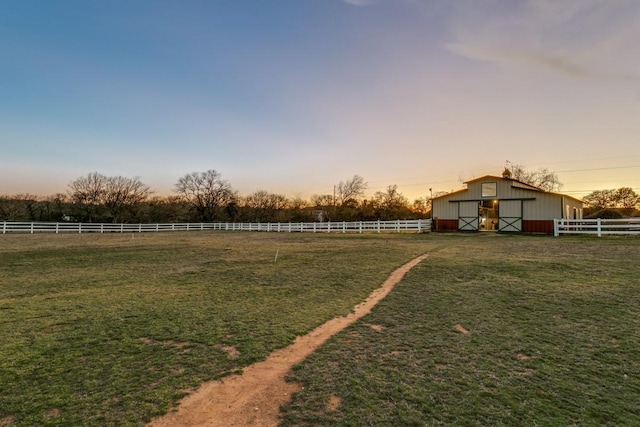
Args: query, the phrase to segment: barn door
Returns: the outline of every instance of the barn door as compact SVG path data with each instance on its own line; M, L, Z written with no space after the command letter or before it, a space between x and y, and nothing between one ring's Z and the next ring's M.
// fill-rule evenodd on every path
M479 204L476 200L472 202L459 202L459 211L458 226L458 230L463 231L477 231L479 222Z
M499 218L499 231L512 232L522 232L522 206L523 202L519 200L500 201Z

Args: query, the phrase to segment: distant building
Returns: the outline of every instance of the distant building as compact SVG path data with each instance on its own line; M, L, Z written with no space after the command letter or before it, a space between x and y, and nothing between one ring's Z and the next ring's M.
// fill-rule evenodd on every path
M432 198L432 216L434 230L487 231L541 233L553 234L553 219L583 219L583 206L580 200L563 194L548 192L528 184L512 179L507 169L502 177L488 175L468 181L465 189Z

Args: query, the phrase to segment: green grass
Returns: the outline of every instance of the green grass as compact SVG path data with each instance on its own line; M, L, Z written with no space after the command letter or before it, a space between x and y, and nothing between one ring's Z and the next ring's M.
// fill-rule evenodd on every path
M291 379L302 383L305 388L283 407L283 425L384 426L479 425L513 426L554 425L601 426L637 425L640 416L640 241L636 238L561 238L489 235L431 235L425 249L432 255L412 270L385 300L376 306L372 313L339 334L301 364L296 366ZM455 329L458 324L469 331L468 336Z
M0 243L0 425L140 425L167 410L200 383L239 371L336 315L343 315L383 282L391 271L421 253L430 253L369 315L339 334L293 370L292 378L305 386L283 409L283 425L395 426L458 425L635 425L640 413L640 239L444 234L422 235L353 235L196 232L124 235L3 235ZM456 324L469 330L468 336L456 330Z
M139 425L168 410L180 397L204 381L225 376L267 356L332 317L345 314L381 283L392 270L422 252L426 235L397 235L363 236L196 232L124 235L2 235L0 243L0 425ZM229 355L229 349L237 350L237 356Z

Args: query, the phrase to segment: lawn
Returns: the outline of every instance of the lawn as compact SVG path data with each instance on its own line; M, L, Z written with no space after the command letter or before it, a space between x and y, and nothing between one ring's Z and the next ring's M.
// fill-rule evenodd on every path
M192 232L124 235L0 235L0 425L140 425L169 409L181 396L204 381L225 376L263 358L329 319L347 313L381 283L392 270L423 251L425 235L343 235Z
M487 235L469 237L449 235L429 239L429 258L413 269L385 300L376 306L371 314L337 335L304 362L295 367L292 379L305 386L284 409L283 425L384 426L477 425L508 426L603 426L637 425L640 418L640 240L636 238L563 238Z
M430 254L370 314L339 334L293 370L292 378L306 386L283 409L283 425L631 425L640 417L640 239L441 234L361 235L192 232L124 235L0 235L0 425L140 425L166 411L197 384L241 370L334 316L346 314L384 281L390 272L419 254Z

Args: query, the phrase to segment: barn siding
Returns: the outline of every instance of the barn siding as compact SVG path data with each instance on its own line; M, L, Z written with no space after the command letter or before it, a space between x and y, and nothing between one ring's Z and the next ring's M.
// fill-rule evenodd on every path
M435 230L442 231L454 231L458 229L458 220L444 219L441 220L439 219L435 220L434 219L433 225Z
M522 231L528 233L540 233L553 234L554 230L554 225L553 220L523 220L523 226Z
M458 197L463 197L464 191L447 194L440 197L435 200L432 205L432 219L446 219L455 220L457 225L458 213L458 208L457 203L451 203L450 200L454 200Z
M523 219L528 220L546 220L556 218L561 218L562 216L561 208L562 204L561 202L562 196L556 194L550 193L537 192L535 195L536 200L531 202L525 203L523 207Z
M462 190L439 197L433 200L432 216L434 220L438 219L439 224L436 229L444 230L457 229L459 214L459 202L468 201L493 200L502 200L504 207L509 208L509 200L522 200L522 232L538 232L549 233L553 232L553 218L582 218L582 203L578 200L561 194L545 192L511 180L498 177L487 176L467 183L467 189ZM496 197L482 197L482 183L496 183ZM499 209L499 215L503 217L503 212Z

